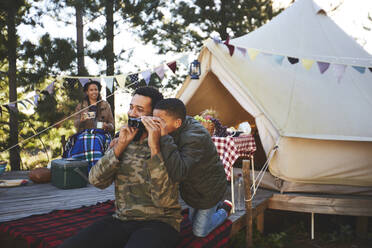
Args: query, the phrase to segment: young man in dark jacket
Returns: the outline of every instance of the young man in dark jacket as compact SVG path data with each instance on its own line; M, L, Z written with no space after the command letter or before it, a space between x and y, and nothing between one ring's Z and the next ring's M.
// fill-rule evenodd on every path
M190 206L190 219L193 224L193 231L196 236L203 237L207 236L212 230L223 222L229 214L231 209L231 202L227 201L221 204L225 192L227 187L226 177L222 163L220 160L214 144L207 130L197 121L186 115L186 108L181 100L174 98L169 98L158 102L154 109L153 116L158 118L161 128L160 149L170 178L175 182L180 182L180 191L182 199Z

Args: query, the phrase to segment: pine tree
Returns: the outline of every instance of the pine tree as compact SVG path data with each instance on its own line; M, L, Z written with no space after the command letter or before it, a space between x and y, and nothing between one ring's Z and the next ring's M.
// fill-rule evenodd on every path
M151 43L158 47L161 54L167 51L194 51L202 46L202 41L214 34L219 35L222 40L226 40L227 36L234 37L238 37L254 30L262 25L277 15L280 11L274 11L272 7L272 0L197 0L187 1L181 0L176 2L162 0L164 1L138 1L145 2L147 16L141 13L135 15L132 19L132 23L138 29L138 33L146 43ZM123 16L126 17L126 9L131 9L131 1L125 1L125 7L123 10Z

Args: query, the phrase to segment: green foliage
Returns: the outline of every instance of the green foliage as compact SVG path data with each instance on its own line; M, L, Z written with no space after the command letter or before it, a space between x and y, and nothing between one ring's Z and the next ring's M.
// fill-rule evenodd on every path
M236 37L243 35L254 30L264 24L281 11L274 11L272 7L272 0L224 0L220 1L212 0L200 0L186 1L182 0L176 2L164 1L124 1L126 7L122 9L122 13L124 20L131 16L130 20L137 29L137 32L146 43L152 43L158 47L160 53L168 51L194 51L202 46L202 41L214 33L220 35L221 39L226 39L228 35Z

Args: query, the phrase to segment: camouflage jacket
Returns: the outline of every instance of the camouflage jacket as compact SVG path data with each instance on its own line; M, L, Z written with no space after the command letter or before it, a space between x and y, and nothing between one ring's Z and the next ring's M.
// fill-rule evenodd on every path
M151 158L151 151L147 144L147 138L142 143L138 142L134 142L130 143L119 159L116 158L113 149L109 149L105 154L90 171L89 176L90 183L97 187L103 189L115 182L115 202L116 210L114 216L121 220L158 220L169 224L179 232L181 219L181 210L178 198L178 184L172 182L169 177L160 153Z

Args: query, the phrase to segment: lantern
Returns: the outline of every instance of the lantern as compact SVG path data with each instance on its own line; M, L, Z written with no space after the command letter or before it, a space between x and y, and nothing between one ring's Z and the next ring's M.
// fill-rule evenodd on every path
M189 74L191 77L191 79L199 79L200 74L201 76L201 71L200 62L198 60L194 60L190 65Z

